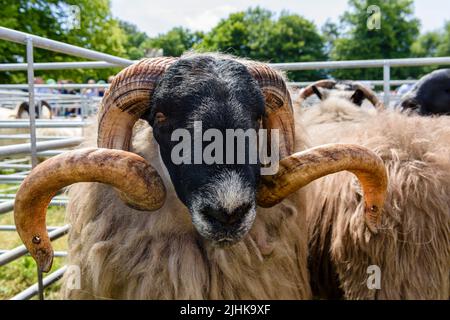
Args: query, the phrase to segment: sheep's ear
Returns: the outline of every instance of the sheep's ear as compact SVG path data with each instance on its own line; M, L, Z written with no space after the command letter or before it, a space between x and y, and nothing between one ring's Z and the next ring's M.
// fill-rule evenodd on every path
M317 96L320 100L323 100L323 96L319 89L316 86L312 86L312 89L313 91Z
M356 105L361 106L364 99L365 99L365 95L363 91L359 89L357 89L351 97L351 101Z

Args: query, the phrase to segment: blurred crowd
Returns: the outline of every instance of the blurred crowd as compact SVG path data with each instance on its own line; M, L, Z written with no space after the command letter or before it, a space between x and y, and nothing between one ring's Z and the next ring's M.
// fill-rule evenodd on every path
M66 94L75 95L88 98L99 98L103 97L106 89L115 76L109 76L107 81L100 79L101 80L89 79L86 86L81 87L77 84L76 86L73 81L64 79L56 81L50 78L45 80L41 77L36 77L34 81L35 85L40 85L35 87L35 92L37 95L54 94ZM59 116L72 117L81 115L81 108L64 108L63 109L57 108L53 110L54 115ZM48 99L44 96L40 96L39 99L43 101ZM48 101L52 108L54 107L52 102Z
M100 79L102 80L89 79L87 83L89 85L85 88L79 89L70 87L70 84L74 84L74 82L70 80L60 80L56 81L50 78L45 80L41 77L35 77L35 85L49 85L46 87L36 87L34 91L38 94L66 94L81 95L89 97L103 97L106 89L107 85L111 83L114 77L115 76L109 76L107 81Z

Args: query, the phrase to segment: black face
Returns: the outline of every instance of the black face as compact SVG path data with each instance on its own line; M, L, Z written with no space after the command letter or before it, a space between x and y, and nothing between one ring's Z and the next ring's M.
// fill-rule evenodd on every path
M249 140L245 139L244 149L246 156L244 162L237 163L237 156L243 149L238 150L237 142L231 150L226 133L226 129L240 129L257 131L264 112L264 99L257 84L242 64L225 58L212 56L195 56L181 59L168 69L158 84L152 97L151 108L145 118L153 128L154 137L159 144L161 157L169 173L179 199L189 208L194 225L202 236L218 244L231 244L241 239L250 228L255 217L255 196L260 173L260 164L249 160L250 148ZM201 135L209 129L215 129L222 134L223 143L218 142L216 151L209 154L215 155L218 150L222 151L224 163L205 163L204 153L215 137L205 142ZM176 146L180 144L181 140L172 141L176 129L184 129L191 147L180 152ZM185 156L183 163L174 160L174 154ZM227 164L226 158L231 154L235 157L228 157L235 160Z
M441 115L450 114L450 69L442 69L434 72L422 78L412 91L412 92L405 97L401 103L401 107L404 109L417 109L418 112L423 115L434 115L432 114Z
M25 112L27 112L29 115L29 104L26 102L24 102L19 109L22 109L22 113ZM35 106L35 117L37 118L41 118L40 109L37 103ZM18 116L20 117L23 115L21 114ZM44 108L44 106L41 107Z

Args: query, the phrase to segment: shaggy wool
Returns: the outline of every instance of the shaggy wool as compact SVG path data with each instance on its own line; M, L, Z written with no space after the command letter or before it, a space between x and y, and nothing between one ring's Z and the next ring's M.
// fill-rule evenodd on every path
M329 143L355 143L368 147L382 157L387 168L389 180L388 194L383 212L382 227L378 235L371 234L365 226L363 218L363 203L361 191L354 176L349 173L340 173L317 180L307 197L309 236L309 266L313 292L321 298L374 299L449 299L450 289L450 117L422 117L387 111L376 114L364 111L345 101L329 100L316 107L300 112L314 145ZM367 282L369 278L368 266L377 265L381 271L381 288L377 290L368 289Z

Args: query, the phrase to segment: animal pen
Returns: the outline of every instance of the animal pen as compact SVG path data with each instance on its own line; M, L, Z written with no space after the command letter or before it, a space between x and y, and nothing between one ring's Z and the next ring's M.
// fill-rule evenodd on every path
M27 175L38 163L38 159L52 157L78 145L83 141L83 136L53 136L37 135L36 128L77 128L81 130L90 125L89 116L95 115L101 98L94 98L81 95L75 95L35 92L37 88L58 89L82 89L98 87L107 87L107 85L73 84L59 85L35 85L34 80L34 70L54 70L123 67L131 65L134 61L44 38L6 28L0 27L0 39L23 44L26 48L26 63L0 64L0 72L27 71L28 84L0 84L0 107L11 109L20 102L28 101L28 106L34 106L37 101L38 108L42 108L41 101L45 100L56 110L63 111L68 108L76 108L80 110L80 119L69 120L59 117L44 120L36 119L36 108L29 107L29 119L0 120L0 129L28 129L30 133L0 134L0 141L13 141L8 145L0 146L0 170L10 169L16 173L0 175L0 183L9 186L0 193L0 214L11 214L14 207L14 193ZM407 83L414 83L414 80L391 80L391 68L436 65L450 65L450 57L430 58L354 61L337 61L269 64L275 68L286 71L293 71L327 69L383 68L383 80L372 80L371 84L384 87L380 94L386 106L390 106L398 98L391 95L391 87ZM17 300L29 299L37 295L43 300L44 289L59 280L68 268L64 266L45 277L37 270L38 282L10 299ZM34 63L32 50L36 47L95 61ZM9 250L0 247L0 267L28 255L27 249L22 245ZM49 235L52 241L62 237L69 231L70 225L48 227ZM65 206L69 200L63 195L59 194L53 198L51 205ZM0 225L0 232L16 232L15 225ZM55 258L65 257L67 253L63 251L55 251ZM304 86L310 82L291 83L291 85ZM14 143L21 140L30 141L26 143Z

